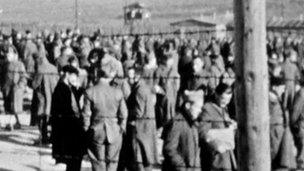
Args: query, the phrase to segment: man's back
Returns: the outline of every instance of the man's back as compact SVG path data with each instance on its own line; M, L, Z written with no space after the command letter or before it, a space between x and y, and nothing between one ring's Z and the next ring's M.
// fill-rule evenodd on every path
M96 86L92 87L87 90L85 95L84 114L86 116L90 116L90 118L87 117L85 123L85 127L89 127L92 129L100 128L104 127L106 131L107 137L109 142L114 141L119 136L120 130L120 123L127 118L127 109L123 95L122 90L112 87L108 84L103 82L99 82Z

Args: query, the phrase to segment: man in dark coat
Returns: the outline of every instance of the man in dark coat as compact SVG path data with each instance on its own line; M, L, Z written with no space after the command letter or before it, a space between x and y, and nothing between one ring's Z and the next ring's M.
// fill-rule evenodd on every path
M198 134L198 124L197 119L200 113L203 106L204 98L204 93L201 91L195 91L191 92L186 90L185 95L184 103L180 110L174 119L167 125L164 128L162 137L164 141L163 150L164 159L163 166L163 171L201 171L200 158L199 136Z
M157 139L156 131L155 112L155 108L156 96L152 91L152 87L149 87L144 80L141 79L142 69L134 68L128 69L128 76L129 82L131 86L131 93L127 101L127 105L129 110L129 113L127 125L127 134L125 138L125 143L126 147L124 152L126 157L129 170L140 171L152 171L152 165L158 162L157 155L156 141Z
M116 74L115 64L110 61L106 63L102 62L100 74L101 78L97 84L86 91L84 98L84 107L83 111L84 125L84 129L87 130L88 138L88 152L92 165L93 171L116 171L118 164L119 154L121 149L122 143L122 136L126 129L126 121L128 114L128 112L123 93L121 89L111 86L110 83Z
M44 52L43 46L38 48L40 53L34 55L35 63L35 73L33 76L32 84L33 92L33 96L31 110L31 125L36 125L38 121L42 137L41 141L43 144L47 144L49 139L47 134L48 134L47 126L50 114L52 98L52 95L59 79L58 71L56 67L49 63Z
M236 122L231 119L227 111L227 106L231 100L232 94L232 89L226 84L221 83L216 89L214 98L209 102L204 105L203 111L201 115L201 120L199 132L200 136L201 150L202 170L210 171L219 170L232 171L236 170L236 162L233 150L235 146L234 143L234 137L233 132L236 128ZM223 134L227 136L224 138L220 137L208 138L210 133L211 132L220 131L225 130Z
M157 94L156 115L157 128L161 128L175 116L175 112L177 95L178 92L180 87L180 75L178 74L176 69L174 69L174 60L172 55L170 54L166 54L162 60L162 64L158 67L154 74L154 81L155 89Z
M81 116L80 109L80 100L81 90L77 90L75 87L77 80L78 71L75 67L67 66L63 68L64 75L58 83L55 89L52 97L51 114L50 122L52 127L51 137L52 149L52 155L56 162L57 163L63 163L67 164L66 171L80 171L82 158L84 154L85 148L84 133Z

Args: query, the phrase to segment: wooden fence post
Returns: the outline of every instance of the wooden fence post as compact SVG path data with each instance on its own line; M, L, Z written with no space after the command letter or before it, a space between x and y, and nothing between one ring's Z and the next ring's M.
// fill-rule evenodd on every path
M268 76L268 71L266 51L266 0L234 0L235 23L236 59L236 93L236 108L239 127L238 142L238 164L239 166L238 170L245 171L271 171L269 123Z

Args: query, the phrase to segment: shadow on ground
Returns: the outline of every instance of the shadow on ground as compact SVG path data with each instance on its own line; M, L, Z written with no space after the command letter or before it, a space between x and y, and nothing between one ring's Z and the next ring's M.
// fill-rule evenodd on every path
M3 168L0 168L0 171L14 171L12 170L7 169Z

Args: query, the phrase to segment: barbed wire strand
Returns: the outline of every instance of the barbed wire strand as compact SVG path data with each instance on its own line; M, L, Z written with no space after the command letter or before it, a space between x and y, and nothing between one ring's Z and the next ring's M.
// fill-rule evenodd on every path
M210 79L236 79L239 77L235 76L225 75L222 74L221 76L205 75L207 76L193 75L189 78L193 78ZM37 73L33 72L15 71L9 71L5 73L13 73L31 75L55 75L60 76L63 74L51 72ZM179 76L142 76L141 79L152 79L150 80L157 79L161 79L159 78L166 79L180 80L184 79ZM282 78L283 81L304 81L304 79L298 78L293 79L291 78ZM109 77L107 78L114 79L126 79L129 77L125 76L124 77L118 76L114 76L116 77ZM84 75L79 75L79 77L85 77L92 76L91 74L88 74Z
M161 32L153 33L145 32L147 33L127 33L119 34L121 33L115 34L109 34L99 35L102 37L118 37L131 36L131 37L138 36L155 36L172 35L178 35L182 34L187 35L200 34L207 33L207 34L216 32L218 30L210 28L212 29L204 29L193 31L186 31L182 32L178 30L174 31ZM227 31L232 31L232 29L228 29Z

